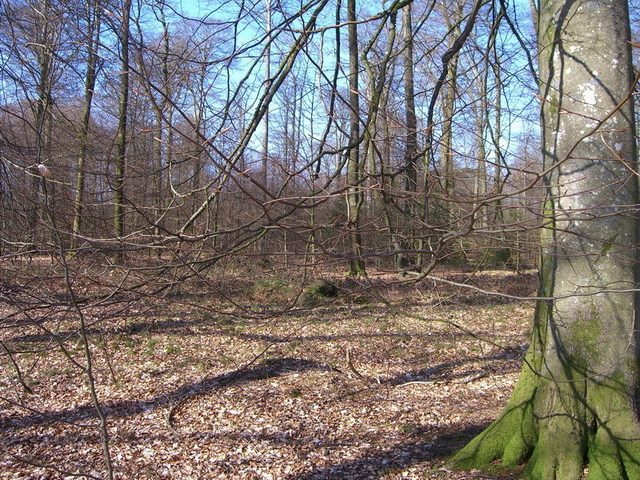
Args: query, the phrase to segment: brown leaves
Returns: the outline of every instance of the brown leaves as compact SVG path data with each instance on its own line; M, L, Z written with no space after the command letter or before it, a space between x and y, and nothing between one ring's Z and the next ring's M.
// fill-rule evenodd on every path
M496 415L508 398L520 366L520 355L532 313L532 305L491 301L438 304L433 299L447 296L430 288L417 295L414 287L406 289L390 287L385 293L414 317L392 314L386 306L372 302L356 305L343 301L298 315L294 312L268 321L206 315L186 305L148 304L140 313L123 319L114 314L99 321L101 310L87 311L96 321L90 333L99 397L107 414L112 457L117 479L316 479L507 478L448 472L442 462ZM5 356L2 360L1 442L0 479L63 479L79 473L102 477L105 469L95 414L81 369L75 368L60 350L61 344L74 356L78 348L73 315L57 315L47 319L51 336L34 323L2 330L2 341L14 350L24 378L35 394L26 395ZM473 337L447 323L450 318L477 334Z

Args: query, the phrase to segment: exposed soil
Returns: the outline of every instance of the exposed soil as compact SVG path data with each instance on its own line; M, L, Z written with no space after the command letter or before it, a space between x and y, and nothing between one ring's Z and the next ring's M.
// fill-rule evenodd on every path
M492 297L456 285L424 282L417 285L399 284L396 277L381 275L371 281L376 288L335 276L328 279L339 287L336 297L314 299L312 309L297 280L283 277L220 276L184 286L169 295L126 299L131 292L119 291L118 300L85 301L99 287L77 280L73 289L85 297L80 307L86 321L97 395L106 416L110 454L116 479L139 479L505 479L518 478L518 471L452 472L445 467L447 458L497 416L509 397L520 368L532 319L533 303L514 299L535 292L535 276L495 272L482 274L442 273L449 281L507 293L513 297ZM48 275L45 281L35 275L6 282L0 287L2 370L0 381L0 479L30 479L107 478L98 416L88 388L85 354L79 328L79 314L64 287L63 275Z

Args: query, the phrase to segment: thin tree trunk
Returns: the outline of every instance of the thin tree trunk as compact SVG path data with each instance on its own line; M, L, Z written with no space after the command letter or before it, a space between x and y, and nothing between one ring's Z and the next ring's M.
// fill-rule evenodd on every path
M114 235L121 240L125 231L125 200L124 185L126 164L127 150L129 82L129 48L130 26L129 20L132 0L125 0L123 7L122 20L120 32L120 50L121 64L118 121L117 140L116 138L117 147L114 177ZM119 249L118 260L122 260L123 252Z
M36 151L36 165L46 171L50 167L51 153L51 140L52 114L51 110L53 105L52 88L52 74L54 53L53 32L50 23L53 17L51 0L45 0L40 11L33 11L37 19L36 26L36 37L31 47L34 51L38 63L37 94L35 109ZM44 176L34 175L32 184L35 196L33 209L30 217L32 240L37 245L42 239L36 234L42 230L37 223L44 218L43 207L47 207L48 193L44 187L46 180Z
M78 235L81 233L84 202L85 186L85 167L87 159L87 152L89 131L93 98L96 81L101 18L101 9L98 2L94 0L88 17L87 48L87 67L85 78L84 107L81 128L79 135L80 148L76 166L76 193L74 203L74 216L72 230L71 249L75 250L78 245Z
M448 225L454 221L454 191L455 187L454 170L453 130L453 120L455 108L457 86L458 64L459 55L456 51L449 64L449 74L444 95L442 99L442 111L443 115L441 148L440 171L440 180L443 190L443 224ZM453 33L451 47L460 34L460 24L462 18L464 3L460 2L457 7L453 21Z
M487 191L487 178L486 155L485 141L486 121L486 111L487 107L486 96L486 82L483 80L478 90L480 99L475 108L476 132L477 141L476 156L476 168L474 192L474 208L477 208L475 223L476 228L481 228L485 226L486 222L486 213L484 208L477 206L482 202L486 195Z
M161 55L162 89L159 102L156 105L156 131L153 148L153 153L154 170L152 180L152 196L154 204L154 224L153 229L154 235L158 238L161 234L163 221L165 201L163 197L164 156L164 152L170 150L171 146L166 144L165 133L165 127L171 130L171 125L167 124L166 119L168 115L168 107L172 97L169 73L170 39L169 31L164 8L164 2L159 3L160 13L160 21L162 25L162 46ZM162 253L162 249L158 249L156 254L160 257Z
M404 91L405 113L406 140L405 144L404 163L406 167L405 190L408 192L415 193L417 189L417 153L418 149L417 134L417 122L415 102L414 67L412 5L409 4L404 7L402 19L402 29L405 42L405 46L403 51L404 71ZM412 205L410 200L407 205Z
M269 177L268 170L269 164L270 120L270 103L266 107L263 119L263 126L264 130L263 137L262 166L262 185L265 190L262 194L262 201L267 203L268 197L268 189ZM265 0L266 4L266 45L264 63L265 61L265 91L269 90L271 86L271 47L272 37L271 33L272 27L272 9L271 0ZM268 247L268 233L266 232L261 238L257 245L260 251L259 253L266 254Z
M356 18L356 0L348 0L347 4L348 16L349 80L350 128L347 173L347 227L350 249L349 270L348 275L357 276L365 273L365 266L362 257L362 240L359 223L360 213L364 199L362 191L362 168L360 158L360 124L359 85L358 78L359 74L358 41Z
M505 175L503 175L504 155L502 151L501 139L502 131L502 93L503 87L502 82L500 62L496 51L496 47L494 44L493 49L494 56L492 64L492 70L494 74L496 95L495 102L495 122L492 131L492 140L495 154L494 177L493 181L494 187L494 194L500 195L503 191L506 180ZM497 200L493 206L494 211L492 221L499 231L504 223L504 217L502 204L501 200Z
M402 276L406 275L409 264L408 258L403 251L405 247L402 242L402 237L398 230L397 225L393 222L392 210L390 206L393 193L393 177L387 175L388 170L387 166L391 165L392 147L391 130L390 128L389 115L385 114L382 118L383 141L382 144L382 156L378 173L381 179L382 184L379 190L379 198L383 224L387 230L392 250L395 252L395 269ZM387 112L388 104L388 90L383 97L381 104L381 111Z
M271 0L265 0L266 4L266 42L264 63L265 73L265 89L268 90L271 83L271 44L272 38L271 34L272 24L272 11ZM263 185L266 189L268 180L268 169L269 147L269 130L270 124L269 117L270 109L267 105L263 119L263 126L264 130L263 137L262 165Z
M417 191L418 179L418 130L415 102L414 57L412 3L403 8L402 23L402 29L405 45L403 52L405 120L406 136L404 158L404 164L406 169L405 188L408 197L406 201L404 211L407 217L404 223L405 227L411 222L417 211L415 201L415 195ZM398 271L404 274L411 261L406 253L400 252L396 257L396 267ZM401 250L409 246L421 248L421 245L407 245L407 241L400 243L394 239L394 248ZM415 235L418 239L421 235Z

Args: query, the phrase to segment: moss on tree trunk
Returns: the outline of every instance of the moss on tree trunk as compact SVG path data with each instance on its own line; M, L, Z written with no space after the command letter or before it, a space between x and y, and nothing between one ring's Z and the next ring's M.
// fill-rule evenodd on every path
M452 459L455 466L466 469L485 466L497 459L512 467L528 461L525 478L540 480L581 480L586 470L588 480L640 480L640 426L638 416L637 284L638 196L634 115L630 95L633 85L626 0L544 0L540 5L538 32L540 53L540 88L545 176L547 226L543 232L539 300L535 317L532 340L521 375L510 400L500 417Z
M500 417L455 456L453 462L456 467L462 469L481 468L498 459L506 466L517 466L527 461L526 478L538 480L580 480L588 463L588 480L628 480L640 478L640 429L638 425L633 396L629 389L629 380L621 371L606 375L586 371L581 365L572 368L571 362L563 358L564 375L552 375L546 366L548 358L535 353L535 344L525 358L525 364L511 398Z

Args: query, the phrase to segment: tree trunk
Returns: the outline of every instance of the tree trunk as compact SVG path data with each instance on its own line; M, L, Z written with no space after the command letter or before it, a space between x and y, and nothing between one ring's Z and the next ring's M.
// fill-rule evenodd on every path
M52 91L53 85L54 60L56 56L56 27L53 19L57 18L53 11L51 0L46 0L40 4L32 6L34 15L36 19L34 37L30 47L35 54L38 65L35 110L35 124L36 134L35 155L36 165L50 167L52 159L51 144L52 115L53 101ZM34 206L30 216L31 242L37 245L47 240L38 234L43 230L38 222L53 214L50 204L48 206L49 196L45 188L46 180L44 176L33 175L32 180L33 193L35 193Z
M266 16L266 40L264 64L265 84L265 90L268 90L271 84L271 47L272 37L271 33L272 25L272 9L271 0L265 0L266 6L265 14ZM263 119L264 132L263 137L262 164L263 186L267 189L268 179L269 140L270 142L269 133L270 121L269 117L270 111L269 105L267 105ZM264 201L267 201L267 195L264 196Z
M475 224L476 228L482 228L486 226L486 210L480 204L486 196L487 192L487 170L486 159L485 136L487 121L486 111L488 107L486 98L487 90L487 84L485 76L479 75L478 96L480 99L474 106L475 125L477 141L476 152L476 166L474 192L474 209L477 209Z
M347 198L347 227L349 238L350 251L349 270L348 275L357 276L365 273L365 267L362 257L362 240L359 228L359 217L363 202L363 197L361 181L360 142L359 93L358 78L359 72L357 27L356 20L356 0L348 0L348 18L349 66L349 77L350 129L349 146L348 150L347 183L348 187Z
M458 78L458 65L459 53L455 52L449 64L449 75L442 101L442 113L443 117L442 126L441 154L440 167L440 181L443 191L443 223L453 229L454 215L454 193L455 185L454 174L453 126ZM464 3L460 2L457 6L452 23L449 27L453 32L450 49L460 36L460 26L463 16Z
M405 47L403 51L404 75L404 95L405 111L406 139L404 157L404 164L406 167L405 190L414 194L417 189L417 154L418 150L417 131L417 122L415 102L414 71L413 34L412 9L412 5L408 4L403 8L402 29L405 43Z
M261 180L264 191L257 194L262 196L261 199L265 205L269 198L268 192L269 178L268 170L269 166L270 142L270 101L266 106L263 121L263 126L264 130L263 137L262 156L261 160L262 164L262 176ZM265 91L269 90L272 84L271 63L271 44L273 40L271 32L272 28L272 9L271 0L265 0L266 6L265 17L266 23L266 44L264 56L265 70L264 72L265 76ZM258 253L266 256L268 249L268 233L266 230L265 233L256 245L259 249Z
M71 249L76 250L78 243L78 236L82 227L85 187L85 167L87 155L89 131L94 90L96 84L101 15L101 9L96 0L90 4L90 11L87 18L87 67L85 79L84 103L81 128L79 135L79 153L76 165L77 170L76 177L76 190L74 204L74 214L72 230Z
M403 8L402 29L405 45L403 50L405 123L406 129L406 137L404 157L404 163L406 170L405 183L404 187L408 195L404 210L409 219L413 218L417 212L415 195L417 191L418 177L418 130L415 101L413 30L412 5L408 4ZM405 253L398 253L396 257L396 269L404 275L406 268L414 261ZM413 248L420 248L420 245L410 245L406 241L402 244L394 240L394 249ZM415 232L405 232L414 236ZM413 222L409 220L405 224Z
M636 331L636 253L638 221L634 207L638 202L633 106L628 97L633 85L628 7L625 0L548 0L540 7L538 31L540 52L543 146L548 196L544 210L551 222L544 231L539 300L531 343L520 378L509 402L499 418L455 456L454 463L463 468L480 467L500 457L506 465L516 465L528 459L526 478L544 480L580 480L588 462L588 480L640 479L640 426L637 415L638 357Z
M171 145L166 146L165 129L173 127L166 122L168 115L169 105L173 97L169 66L171 52L170 45L170 33L165 11L165 2L159 2L157 6L159 18L162 28L160 56L162 77L162 85L158 103L154 102L156 119L155 136L152 149L154 169L152 179L152 195L154 218L153 233L158 242L162 233L165 214L165 200L163 196L164 181L163 183L165 152L170 149ZM162 249L157 249L156 253L159 258L162 254Z
M493 61L491 66L494 76L496 97L495 98L495 122L491 133L495 156L493 188L495 195L502 195L506 181L506 175L503 175L504 155L502 149L502 123L501 121L503 113L502 108L502 91L503 89L500 60L498 54L496 45L492 45ZM492 222L499 232L501 232L504 220L502 201L498 198L493 205L493 215ZM499 233L501 237L504 235Z
M121 57L121 77L118 119L117 144L117 148L114 177L114 233L117 238L121 239L124 234L124 208L124 180L126 163L127 139L128 103L129 91L129 37L130 33L129 18L132 0L125 0L123 7L123 13L120 33ZM117 256L121 259L121 253Z

